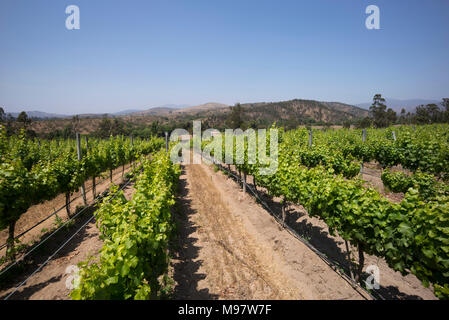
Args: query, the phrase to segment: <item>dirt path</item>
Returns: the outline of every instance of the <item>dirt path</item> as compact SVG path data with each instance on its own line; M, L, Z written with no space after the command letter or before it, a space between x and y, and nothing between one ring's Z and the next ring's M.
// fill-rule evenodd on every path
M206 171L213 179L216 186L229 195L227 200L232 212L238 214L242 209L245 213L243 221L249 221L248 228L253 228L257 234L263 234L262 241L273 242L281 247L284 255L289 264L300 264L293 269L306 273L306 277L301 281L313 287L323 278L328 281L328 274L330 269L321 268L317 256L313 253L300 242L287 233L290 239L285 239L286 232L280 227L281 233L272 233L269 227L274 220L260 205L255 203L254 198L242 193L237 183L220 172L215 172L207 166ZM343 266L347 266L347 255L343 238L330 235L327 225L321 220L310 217L302 206L289 204L286 210L286 221L288 225L327 257ZM390 268L383 259L365 254L365 270L368 266L373 265L379 267L380 287L377 291L384 299L418 299L433 300L437 299L433 293L432 288L425 288L417 278L411 274L404 276ZM266 194L264 189L259 187L259 194L277 216L281 218L281 209L280 198L271 198ZM351 248L353 261L357 262L356 248ZM316 289L322 294L326 295L326 291L321 291L322 289L319 285ZM298 253L307 259L296 259ZM249 214L258 209L259 215ZM248 183L253 182L252 177L248 176ZM328 292L330 298L336 295L332 292ZM288 242L278 242L281 237ZM314 272L318 272L320 277L314 274ZM330 287L326 290L335 290ZM311 289L305 286L305 290Z
M364 298L314 253L277 224L273 218L248 195L241 192L236 184L220 172L215 172L209 165L185 165L180 181L180 202L181 211L178 215L179 233L179 251L173 262L175 285L175 298L182 299L362 299Z

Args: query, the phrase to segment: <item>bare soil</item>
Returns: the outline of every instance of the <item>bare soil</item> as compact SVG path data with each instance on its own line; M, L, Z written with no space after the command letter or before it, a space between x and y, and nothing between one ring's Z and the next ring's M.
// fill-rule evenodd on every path
M185 165L180 181L180 191L181 211L178 215L179 241L179 249L173 261L175 288L175 298L180 299L365 299L369 296L358 293L351 285L334 271L306 246L284 229L258 204L247 194L242 193L236 183L220 172L215 172L210 166L202 165Z
M15 236L20 234L48 216L53 212L65 205L65 194L61 194L53 199L30 207L20 218L16 223ZM38 241L46 232L55 228L56 216L53 216L33 229L28 232L19 239L22 244L29 244ZM109 171L100 178L96 178L96 193L97 195L107 190L111 184L109 176ZM72 194L71 199L76 199L70 204L72 215L73 215L77 206L80 206L84 204L81 194L81 190ZM85 183L86 196L88 204L93 202L92 185L92 179L88 179ZM118 185L123 181L122 176L122 166L113 171L113 183ZM5 243L8 237L8 229L0 231L0 245ZM65 208L56 214L63 222L69 219ZM0 250L0 258L6 253L6 247ZM125 168L125 174L131 169L131 165L127 165Z
M366 183L364 184L367 186L372 187L379 192L389 200L396 203L401 202L404 198L404 193L395 193L391 192L385 188L381 178L382 171L382 167L376 162L371 162L369 163L364 163L362 178ZM395 166L389 169L392 171L400 171L405 172L410 174L410 172L404 169L400 166Z
M95 219L93 219L47 264L39 271L29 278L25 284L9 298L15 300L70 300L69 294L71 290L68 284L73 277L74 273L72 268L82 261L84 261L91 256L97 257L103 243L100 239L100 233L96 225ZM48 258L52 253L81 227L85 223L91 218L94 208L89 213L82 215L70 229L58 232L44 248L43 250L34 255L20 273L14 275L13 279L3 285L0 291L0 299L4 299L10 293ZM130 200L135 190L130 183L124 190L125 197Z
M286 223L301 236L306 239L316 248L332 260L338 262L341 266L348 267L346 250L344 240L337 235L335 236L330 235L327 225L322 221L316 218L310 217L302 206L289 204L286 213ZM380 272L380 289L376 291L385 299L430 300L438 299L434 296L432 288L425 288L417 278L413 275L402 276L399 272L392 270L383 259L365 254L365 268L370 265L374 265L378 267ZM233 190L233 195L239 194L238 198L242 203L251 202L259 208L259 212L263 213L268 216L268 212L261 208L260 204L256 204L254 198L248 194L243 194L238 184L233 180L229 178L224 178L234 186L228 190ZM281 198L273 198L267 195L263 188L258 187L259 194L277 216L281 218L281 213L282 207L280 202ZM315 261L308 259L295 262L301 264L300 270L303 270L303 264L315 264ZM358 263L356 248L350 248L352 261ZM294 246L303 245L297 240L292 247L288 247L288 253L295 252ZM323 269L320 276L324 273L328 274L331 269L327 270ZM214 174L226 177L223 173L219 172ZM253 181L251 176L248 176L248 183ZM273 237L271 241L275 241L276 237ZM256 217L254 224L258 222ZM320 297L313 299L323 299ZM310 249L305 248L311 253ZM266 235L265 231L261 232Z
M179 183L178 209L175 213L178 235L175 241L171 266L174 281L174 299L181 299L371 299L364 291L354 289L348 281L342 277L309 248L285 229L248 193L244 193L235 181L210 165L185 165ZM75 236L51 261L35 274L10 299L69 299L69 291L66 283L71 275L68 268L92 255L97 256L102 244L94 220ZM343 239L330 235L326 225L318 219L309 217L302 206L290 205L287 211L286 222L299 234L328 257L344 266L347 262ZM379 266L381 287L378 291L385 299L436 299L431 289L424 288L416 277L409 275L405 277L389 268L383 260L372 256L366 256L366 266L373 264ZM2 283L0 290L0 299L5 297L45 261L47 257L91 217L89 213L80 217L70 229L57 234L53 240L33 257L8 283ZM281 211L280 199L270 197L259 187L259 195L265 200L277 216ZM124 193L129 200L135 190L129 185Z

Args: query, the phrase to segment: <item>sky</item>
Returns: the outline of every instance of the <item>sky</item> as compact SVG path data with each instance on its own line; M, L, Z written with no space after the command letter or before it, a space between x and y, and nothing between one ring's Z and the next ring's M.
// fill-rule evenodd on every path
M128 109L145 109L166 104L184 104L195 105L213 101L229 104L264 101L278 101L296 98L343 102L353 104L371 101L374 94L400 99L440 99L449 96L449 0L443 0L326 0L293 1L273 0L187 0L183 1L121 0L0 0L0 105L8 112L36 110L59 114L110 113ZM365 25L367 5L377 5L380 10L380 30L368 30ZM80 30L66 29L66 8L70 5L78 5L80 12Z

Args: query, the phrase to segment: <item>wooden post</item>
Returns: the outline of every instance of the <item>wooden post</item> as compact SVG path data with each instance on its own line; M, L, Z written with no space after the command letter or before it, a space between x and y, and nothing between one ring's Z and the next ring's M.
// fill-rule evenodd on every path
M14 221L9 224L8 234L8 238L6 242L6 257L12 259L10 260L15 260L15 255L16 257L14 246L14 237L16 221Z
M355 281L354 276L352 270L352 264L350 255L349 246L347 240L345 240L345 244L347 253L347 257L348 261L349 270L352 281Z
M282 207L282 225L285 229L285 219L286 213L285 198L283 198Z
M70 201L70 192L66 192L66 211L69 218L71 218Z
M362 132L362 142L364 143L366 139L366 129L363 129ZM360 175L363 175L363 158L362 160L360 170Z
M362 281L362 277L364 264L364 258L363 247L360 243L358 246L359 264L357 272L357 281L360 282Z
M312 128L309 132L309 147L312 147Z
M246 173L247 172L243 171L243 192L246 193Z
M92 190L93 200L95 200L96 196L96 178L94 175L92 178Z
M255 176L253 176L253 184L256 192L257 192L257 188Z
M134 152L132 153L132 157L131 161L133 169L135 168L134 156ZM133 150L133 135L131 135L131 146Z
M165 132L165 136L166 150L167 154L168 152L169 147L168 138L168 132Z
M81 134L77 133L76 134L77 151L78 161L81 161L82 157L81 143L80 139L80 135ZM82 198L83 198L84 205L87 205L87 200L86 196L84 180L81 185Z
M95 174L92 178L92 200L95 200L96 196L96 179ZM85 136L86 148L87 153L89 153L89 147L88 136Z

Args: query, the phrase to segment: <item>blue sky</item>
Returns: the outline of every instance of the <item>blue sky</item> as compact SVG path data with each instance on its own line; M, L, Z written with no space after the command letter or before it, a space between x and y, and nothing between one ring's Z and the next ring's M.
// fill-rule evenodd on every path
M167 104L199 104L212 101L225 103L286 100L298 98L357 103L370 101L375 93L399 99L425 98L438 100L449 95L449 0L416 1L412 0L338 0L280 1L250 0L190 0L186 1L94 0L0 0L0 103L7 111L34 110L71 114L93 112L113 112L132 108L140 109ZM380 8L380 30L365 29L365 8L372 3ZM67 31L65 7L72 4L80 7L80 30Z

